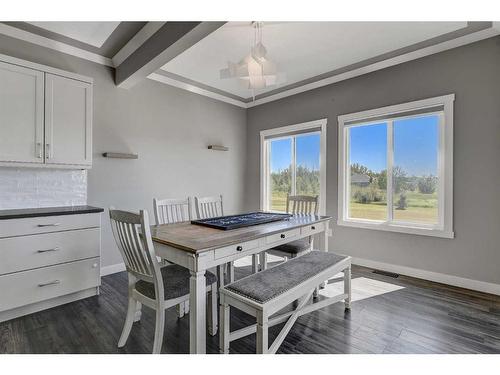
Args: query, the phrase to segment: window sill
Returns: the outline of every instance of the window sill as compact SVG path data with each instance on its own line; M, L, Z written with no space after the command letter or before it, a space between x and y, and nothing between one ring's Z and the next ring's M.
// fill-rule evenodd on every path
M429 236L443 238L454 239L454 232L440 229L420 227L416 226L412 226L373 222L353 220L341 220L337 220L337 225L341 226L365 229L385 231L408 234Z

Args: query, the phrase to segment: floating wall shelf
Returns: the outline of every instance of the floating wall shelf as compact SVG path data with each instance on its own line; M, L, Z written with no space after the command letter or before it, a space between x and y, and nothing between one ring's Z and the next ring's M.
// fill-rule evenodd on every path
M209 144L208 149L218 151L228 151L229 149L228 147L217 145L210 145Z
M129 153L122 153L110 152L106 152L102 154L103 157L110 158L129 159L138 159L138 155L137 154Z

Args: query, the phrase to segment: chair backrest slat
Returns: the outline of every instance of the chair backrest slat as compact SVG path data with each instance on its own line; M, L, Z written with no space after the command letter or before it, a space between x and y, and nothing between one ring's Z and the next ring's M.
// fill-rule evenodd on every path
M286 211L291 214L312 215L312 214L317 215L319 210L319 201L318 196L312 196L298 195L292 196L288 195L286 205Z
M109 211L112 231L119 250L125 263L127 271L136 277L154 283L156 289L159 295L163 295L163 283L161 280L161 275L159 263L154 252L150 231L148 215L146 211L142 209L138 215L131 212L116 210L111 207Z
M196 214L198 219L205 219L214 217L223 216L224 215L223 204L223 199L221 194L220 196L206 197L195 197L195 202Z
M191 201L189 198L183 199L159 199L155 198L153 201L156 225L178 223L176 222L191 221Z

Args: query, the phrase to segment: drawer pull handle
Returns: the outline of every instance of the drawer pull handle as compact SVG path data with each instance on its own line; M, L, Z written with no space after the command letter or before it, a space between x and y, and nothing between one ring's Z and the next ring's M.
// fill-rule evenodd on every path
M238 251L242 251L243 249L243 247L241 246L237 246L236 249Z
M53 227L58 226L61 224L59 223L52 223L50 224L38 224L37 226L41 228L44 227Z
M313 226L312 225L311 230L315 230L316 228L317 227Z
M62 282L59 280L55 280L45 283L38 284L38 287L43 287L53 285L59 284Z
M282 234L279 236L283 239L286 237L285 234Z
M60 249L59 247L55 247L55 248L40 250L37 251L37 253L43 253L50 252L59 251Z

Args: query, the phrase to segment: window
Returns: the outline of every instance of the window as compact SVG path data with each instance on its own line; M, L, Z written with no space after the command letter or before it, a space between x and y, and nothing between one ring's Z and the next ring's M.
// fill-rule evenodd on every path
M339 116L339 225L349 226L452 238L452 186L453 108L454 94L347 115Z
M261 210L285 212L286 208L286 200L287 194L294 195L319 195L320 212L324 213L325 162L326 126L326 120L310 122L263 131L261 133Z

